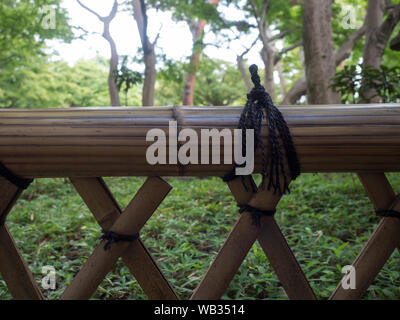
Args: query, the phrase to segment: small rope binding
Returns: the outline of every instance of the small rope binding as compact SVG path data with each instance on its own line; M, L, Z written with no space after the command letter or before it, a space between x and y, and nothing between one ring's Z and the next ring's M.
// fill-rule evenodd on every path
M28 188L31 183L32 183L33 179L26 179L22 178L15 174L10 170L2 163L0 161L0 176L4 177L6 179L20 189L24 190Z
M132 242L138 239L139 238L139 234L129 235L118 234L118 233L111 231L102 230L103 235L99 238L103 240L109 240L105 243L104 248L105 252L106 251L110 249L113 243L122 242Z
M400 218L400 212L395 210L376 210L375 212L377 216L382 217L391 217Z
M274 216L276 212L276 210L264 210L253 207L249 205L238 205L239 209L239 213L248 212L251 214L252 220L252 224L256 226L256 227L260 227L261 225L261 217L264 216Z
M234 168L221 178L224 182L229 182L234 180L240 177L242 185L243 185L247 193L251 188L251 190L253 193L257 192L257 187L255 184L253 179L250 179L250 189L248 186L246 182L245 176L237 176L236 173L235 168ZM239 167L241 166L237 166L235 167Z
M22 178L19 176L15 174L10 170L1 162L0 163L0 177L2 177L17 187L18 189L23 190L27 189L29 186L33 181L33 179L28 179ZM3 227L5 224L7 216L7 214L2 214L4 215L0 215L0 227Z
M293 181L300 175L300 166L294 144L287 124L281 113L273 103L271 97L260 83L260 78L258 74L258 67L253 64L249 69L254 87L247 96L247 100L239 120L239 127L242 131L242 152L244 153L246 149L246 135L245 133L247 129L253 129L255 136L255 148L259 147L261 151L261 159L262 166L261 171L262 179L261 188L265 190L265 181L268 176L269 179L267 189L273 188L275 195L278 191L281 195L289 191L288 175L284 163L284 153L286 156L291 178ZM266 164L267 160L266 153L261 134L263 117L267 119L268 127L269 157L268 161L269 167L267 168ZM281 186L281 175L283 178L283 186Z

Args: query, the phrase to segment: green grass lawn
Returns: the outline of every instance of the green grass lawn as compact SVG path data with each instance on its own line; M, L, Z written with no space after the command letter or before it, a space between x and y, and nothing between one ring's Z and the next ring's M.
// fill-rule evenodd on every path
M373 213L373 208L356 176L351 174L303 174L291 186L291 194L284 196L278 207L276 219L318 297L324 299L328 297L342 277L341 267L352 263L379 220ZM167 179L174 188L141 232L142 239L158 262L167 278L183 300L189 298L226 238L238 216L237 207L227 186L218 178L200 179ZM29 265L39 286L43 277L42 266L51 265L56 269L57 290L44 292L49 299L58 298L100 240L101 230L85 205L67 179L42 179L34 182L23 194L10 214L7 223L10 230ZM286 295L258 243L255 243L223 298L228 299L286 299ZM95 293L94 299L147 299L136 280L130 275L128 268L119 260ZM397 250L391 257L368 291L366 299L400 299L400 256ZM105 178L107 183L122 207L127 205L133 195L143 182L145 178ZM0 299L10 299L5 283L0 276ZM400 175L390 174L389 178L396 189L400 184Z

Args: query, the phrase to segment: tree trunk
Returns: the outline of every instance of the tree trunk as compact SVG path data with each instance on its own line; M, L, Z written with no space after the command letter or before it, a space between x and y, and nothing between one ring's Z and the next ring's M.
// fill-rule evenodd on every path
M283 72L283 68L281 62L278 61L276 65L276 66L278 73L279 77L280 93L282 97L285 97L287 93L286 84L285 78Z
M109 23L105 23L103 37L109 42L111 51L110 68L109 67L108 83L110 98L112 106L121 106L118 89L115 82L115 72L118 70L119 56L117 52L116 45L113 39L110 34L109 29Z
M117 13L118 7L118 2L115 0L113 6L109 15L105 17L100 16L99 14L88 7L79 0L77 0L78 4L88 11L93 14L102 22L104 27L102 36L109 42L111 54L110 62L109 66L108 85L111 104L113 106L121 106L118 89L115 82L115 78L114 74L118 69L119 57L117 51L115 42L112 37L110 33L110 23L115 17Z
M155 85L157 72L155 67L156 61L155 53L153 44L150 44L151 48L148 52L144 54L145 69L145 73L143 86L142 99L142 106L154 106L154 99Z
M252 87L248 73L244 65L243 58L242 56L237 56L237 65L242 77L244 82L246 86L247 92L250 92L252 88Z
M198 43L200 42L203 36L204 29L207 22L206 20L201 20L194 23L190 26L192 32L193 42L193 50L191 58L190 70L186 76L185 84L184 85L183 94L182 105L191 106L193 105L194 97L194 92L196 76L199 61L201 54L203 48L199 49ZM220 0L209 0L209 2L212 6L216 7L219 1Z
M194 97L194 89L196 76L198 65L202 50L198 48L198 43L201 41L206 23L208 23L204 20L194 23L191 27L193 42L193 49L191 58L190 69L186 77L184 88L183 96L182 105L191 106L193 105Z
M370 66L375 68L379 68L381 64L382 55L377 45L376 46L377 38L377 31L381 24L383 19L385 0L374 0L368 2L368 9L366 19L366 36L363 55L363 66Z
M386 19L382 22L385 11L385 0L370 0L368 3L368 10L366 20L366 38L363 55L363 67L369 66L379 70L382 62L382 58L389 40L396 26L400 20L400 5L398 4L392 7ZM376 93L374 89L363 92L365 98L365 102L380 102L381 98L377 96L374 97Z
M133 0L132 2L134 17L136 21L143 49L145 69L144 74L144 80L142 94L142 106L154 106L154 91L156 79L157 74L155 65L156 63L156 58L154 48L156 43L151 43L148 36L147 31L148 20L146 10L146 6L144 0Z
M275 53L273 49L269 46L263 46L262 50L261 51L261 55L265 68L264 81L264 85L266 90L269 94L274 102L275 98L274 76L274 59Z
M336 74L336 65L333 40L332 36L331 15L331 8L332 0L308 0L304 2L303 13L303 38L305 58L306 77L307 87L307 98L309 104L325 104L340 103L340 95L329 87L331 78Z

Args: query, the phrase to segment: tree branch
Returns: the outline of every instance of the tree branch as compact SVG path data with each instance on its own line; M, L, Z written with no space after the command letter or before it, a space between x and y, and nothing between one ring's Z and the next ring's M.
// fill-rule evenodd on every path
M101 21L105 23L107 23L114 19L117 13L118 9L118 4L117 0L115 0L112 8L108 16L104 16L104 17L101 16L96 12L90 8L88 7L79 0L77 0L77 3L82 7L88 11L93 14Z
M266 15L269 9L269 2L268 0L264 0L262 10L261 8L260 22L263 26L265 25Z
M243 56L241 55L242 56L237 56L237 65L242 77L244 81L246 86L247 92L250 92L252 88L250 80L247 72L243 62Z
M111 20L114 19L117 13L118 9L118 4L117 0L115 0L112 8L110 13L107 18Z
M298 47L303 45L303 41L301 40L292 45L282 49L281 51L275 54L274 59L274 65L276 65L281 59L284 54L292 50L293 50Z
M101 16L96 12L88 7L79 0L77 0L77 3L86 10L95 15L99 20L103 21L103 17Z
M118 4L117 0L115 0L112 8L108 16L102 17L96 12L85 5L79 0L77 0L78 4L88 11L96 16L99 20L103 22L103 37L108 41L110 46L111 56L109 64L110 68L109 67L108 83L110 98L112 106L121 106L120 102L118 89L115 83L115 77L114 73L118 68L118 63L119 57L116 46L115 42L110 33L110 23L115 17L117 13L118 9Z
M278 34L269 38L268 37L268 41L274 41L278 39L280 39L291 33L296 30L300 28L299 26L296 26L292 28L281 32Z
M143 0L133 0L132 2L134 17L136 21L141 41L144 52L148 52L150 42L147 33L147 17L146 8Z
M377 36L376 34L377 42L377 46L379 46L379 50L380 50L382 54L382 56L385 49L393 31L399 22L400 20L400 4L398 4L393 7L385 20L381 25L377 31Z
M365 35L366 29L366 25L364 24L361 28L357 30L349 36L346 40L338 50L335 55L336 65L338 65L343 61L349 57L355 44Z
M266 33L266 23L265 18L266 10L268 10L268 1L264 0L263 8L261 14L261 16L258 15L257 8L255 3L254 0L249 0L254 15L257 22L257 24L259 31L259 37L263 44L264 49L265 48L269 48L268 39Z
M250 46L251 47L246 48L245 51L239 56L242 58L252 49L257 42L258 41L258 37L256 38L255 39Z
M257 37L250 46L251 47L247 48L246 49L242 54L237 56L237 65L240 72L244 81L248 92L250 92L252 88L252 87L248 73L245 67L244 66L243 59L246 54L252 49L258 40L258 37Z
M152 46L156 46L157 43L160 37L161 31L163 27L163 24L161 23L160 27L156 36L152 44L154 45Z
M255 18L258 24L259 19L257 10L254 0L249 0L250 5L253 12Z

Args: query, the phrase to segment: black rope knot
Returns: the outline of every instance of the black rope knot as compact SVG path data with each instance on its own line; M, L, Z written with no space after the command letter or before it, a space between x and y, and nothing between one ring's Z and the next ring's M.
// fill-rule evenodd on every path
M251 79L255 86L256 87L262 87L260 78L258 74L258 66L254 64L250 66L249 69L251 75Z
M289 188L288 175L293 181L300 175L300 166L291 134L286 122L281 113L274 104L270 96L262 85L258 73L258 67L254 64L249 67L251 75L251 79L255 86L247 96L247 100L239 120L239 127L242 131L242 154L246 149L246 129L254 129L254 149L260 148L261 154L261 171L262 179L261 188L265 190L265 181L268 176L269 179L267 189L269 190L274 189L274 195L277 191L281 194L286 192L290 192ZM262 120L266 118L268 126L269 159L267 160L266 152L261 134L262 128ZM289 171L289 175L285 167L284 156L286 156ZM281 176L283 179L283 187L281 184Z
M239 209L239 213L247 212L251 213L252 218L252 222L254 226L260 227L260 220L262 216L274 216L276 212L276 210L265 210L257 208L251 206L246 204L247 205L238 205Z
M104 246L105 251L110 249L113 243L122 242L132 242L138 239L139 238L139 234L129 235L118 234L118 233L111 231L102 230L103 235L100 238L103 240L108 240Z
M400 218L400 212L395 210L376 210L375 212L377 216L382 217L391 217Z
M222 177L221 178L223 182L229 182L234 180L239 177L235 174L235 169L233 169L230 171Z

